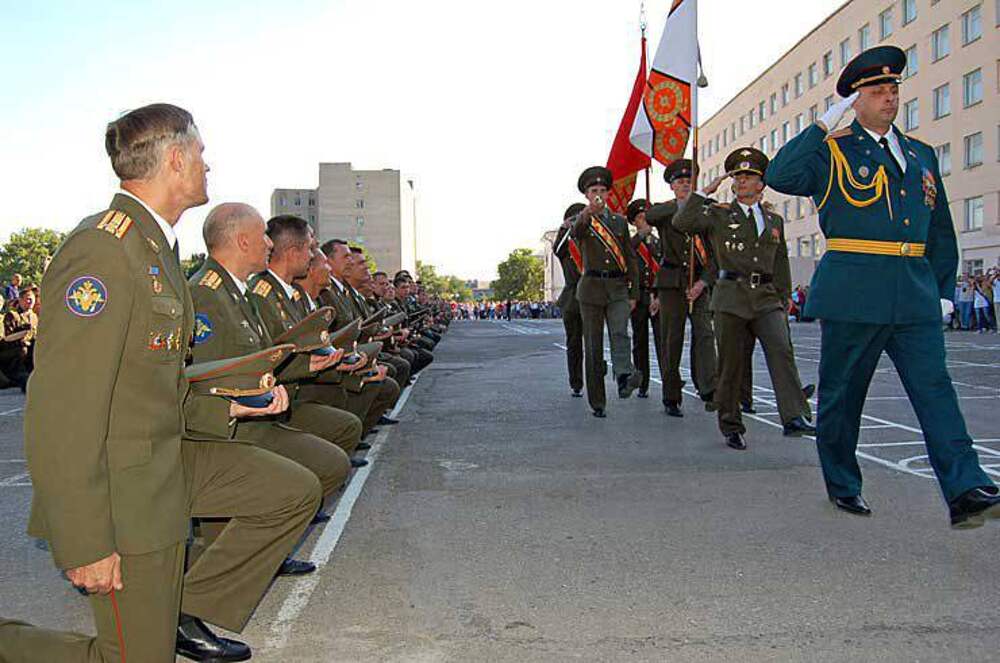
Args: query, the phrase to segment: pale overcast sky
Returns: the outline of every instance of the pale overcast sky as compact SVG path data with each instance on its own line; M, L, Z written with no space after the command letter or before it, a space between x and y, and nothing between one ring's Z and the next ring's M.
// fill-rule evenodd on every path
M103 149L103 127L122 111L155 101L173 102L192 111L208 148L210 204L184 215L179 226L182 255L202 250L200 226L210 206L223 201L246 201L268 216L270 193L274 187L316 187L319 161L349 161L361 169L394 168L414 177L418 192L418 258L464 278L493 278L496 264L516 247L538 248L542 232L557 225L565 207L577 199L576 178L584 167L605 162L637 70L639 56L638 1L545 0L493 2L353 0L110 2L0 0L0 191L0 240L23 226L47 226L65 230L106 205L117 185ZM700 97L700 116L706 119L841 4L841 0L700 1L700 31L704 65L711 85ZM671 0L647 1L649 52L654 53ZM658 167L654 172L654 198L666 196Z

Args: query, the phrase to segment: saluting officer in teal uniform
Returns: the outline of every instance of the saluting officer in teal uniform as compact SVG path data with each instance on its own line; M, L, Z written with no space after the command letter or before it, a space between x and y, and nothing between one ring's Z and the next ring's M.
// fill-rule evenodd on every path
M861 495L862 479L856 456L860 420L868 387L882 351L889 353L921 424L930 461L950 509L952 528L981 527L986 517L1000 518L1000 497L994 484L981 468L946 368L941 316L951 310L958 256L953 222L933 148L902 133L892 124L898 112L900 75L905 65L905 53L892 45L866 50L847 65L838 81L837 92L844 99L830 108L821 119L781 148L766 173L766 185L788 194L814 197L828 246L813 278L805 314L821 320L821 355L819 373L818 451L829 496L836 506L851 513L870 516L871 510ZM850 106L857 116L850 127L830 134Z

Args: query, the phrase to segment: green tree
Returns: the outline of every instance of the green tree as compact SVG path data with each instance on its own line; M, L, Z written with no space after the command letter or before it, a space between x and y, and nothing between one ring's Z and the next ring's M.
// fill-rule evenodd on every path
M206 253L196 253L186 258L181 260L181 267L186 279L191 277L199 270L206 260Z
M417 260L417 278L421 283L422 287L433 297L439 297L446 300L463 301L472 301L472 292L464 280L452 275L441 275L437 274L435 266Z
M8 240L0 249L0 278L5 283L9 282L11 276L15 273L22 274L22 285L39 284L48 260L54 253L64 238L65 234L51 229L37 228L26 228L12 234Z
M541 257L533 255L531 249L522 249L513 250L508 257L498 265L497 270L499 278L490 284L496 300L541 300L543 295L544 281L544 263Z

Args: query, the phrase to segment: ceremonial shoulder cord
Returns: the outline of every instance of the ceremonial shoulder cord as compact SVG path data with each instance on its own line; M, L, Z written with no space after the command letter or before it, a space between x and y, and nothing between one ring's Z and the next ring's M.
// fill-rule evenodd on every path
M850 165L836 140L830 137L826 141L830 150L830 171L827 189L817 209L822 209L831 194L835 174L838 186L845 200L851 205L858 208L864 208L878 202L884 195L891 220L893 215L889 193L889 180L884 165L880 165L873 178L869 184L862 184L854 178ZM845 173L848 181L852 187L860 191L873 191L873 196L866 200L857 200L849 194L844 184Z

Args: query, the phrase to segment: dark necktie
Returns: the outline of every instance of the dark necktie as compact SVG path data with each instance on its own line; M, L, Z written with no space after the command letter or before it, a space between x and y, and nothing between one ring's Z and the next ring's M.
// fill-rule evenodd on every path
M179 241L175 240L174 244L173 245L173 252L174 256L177 261L178 265L180 263L179 252Z
M879 143L885 152L889 160L895 167L896 171L896 175L902 178L903 174L902 168L892 153L887 138L883 136L879 139Z

